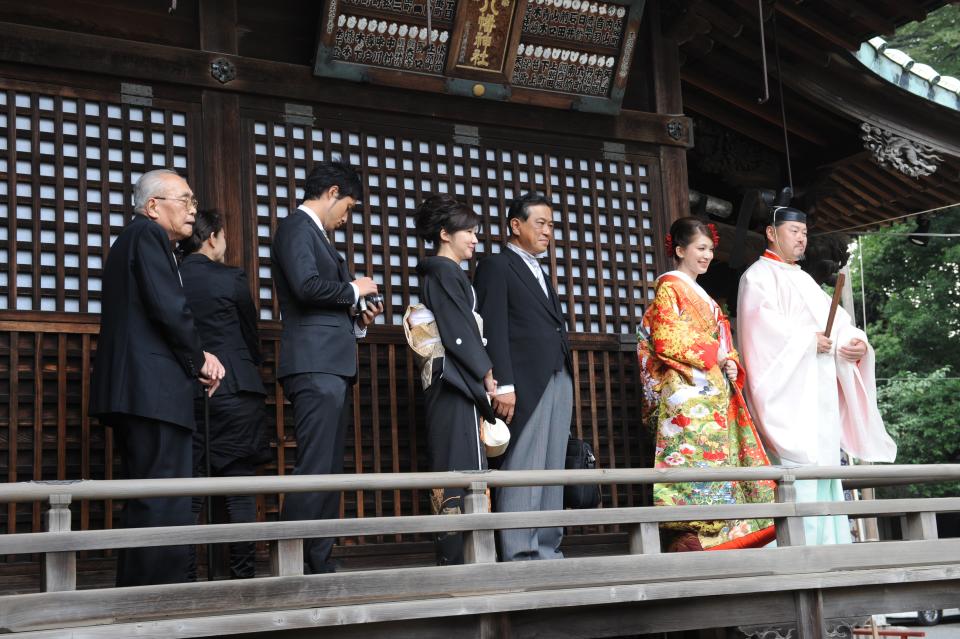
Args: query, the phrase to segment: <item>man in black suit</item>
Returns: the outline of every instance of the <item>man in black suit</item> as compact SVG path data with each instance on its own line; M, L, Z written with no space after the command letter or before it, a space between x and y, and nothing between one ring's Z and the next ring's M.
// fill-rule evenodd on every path
M293 408L297 443L297 458L293 475L342 473L348 396L357 371L356 339L365 335L366 329L382 311L382 305L368 305L361 314L356 311L360 298L378 293L377 284L369 277L351 278L345 260L332 245L335 228L343 224L363 193L360 178L348 164L339 161L316 164L306 179L303 205L277 225L272 247L273 273L282 316L281 348L277 375ZM328 519L339 516L340 492L325 493L295 493L286 495L282 515L283 520ZM329 558L334 539L307 539L304 548L306 568L312 573L333 572L335 568Z
M165 169L146 172L134 186L134 216L111 247L104 270L100 335L92 374L89 413L114 429L119 445L123 477L133 479L192 476L191 438L194 427L193 399L198 379L212 394L225 372L217 357L204 351L182 288L171 242L191 235L196 205L190 185L174 171ZM122 549L118 557L117 586L173 583L186 580L189 557L187 546ZM192 523L190 497L127 499L124 521L127 527L188 525Z
M480 262L474 281L478 297L478 309L484 320L484 331L498 389L493 401L495 412L508 423L511 431L511 441L501 465L501 470L564 469L566 447L569 434L573 400L570 351L565 322L558 297L538 260L547 253L553 240L553 213L549 201L540 194L529 193L512 202L507 215L511 236L505 250ZM504 530L499 533L501 559L505 561L561 558L562 527ZM534 486L500 489L496 491L495 505L497 512L563 509L563 486Z

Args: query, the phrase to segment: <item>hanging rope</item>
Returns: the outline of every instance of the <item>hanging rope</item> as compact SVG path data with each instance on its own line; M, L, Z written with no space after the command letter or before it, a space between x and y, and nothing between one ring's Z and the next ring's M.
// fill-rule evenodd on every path
M883 237L922 237L945 238L953 238L960 237L960 233L884 233ZM862 237L872 233L869 232L854 232L849 235Z
M887 223L931 213L958 206L960 206L960 202L949 204L917 212L910 213L895 217L882 219L875 222L863 223L861 224L823 232L811 235L811 237L816 237L849 231L876 225L882 223ZM910 234L913 235L921 235L919 234Z
M866 335L867 325L867 311L865 297L865 276L863 258L863 236L858 241L858 252L860 276L863 325L862 329Z
M779 41L777 29L777 18L775 10L772 17L773 27L773 35L775 50L775 59L778 78L779 95L781 115L781 119L784 141L788 181L791 191L795 192L793 185L792 169L790 149L783 86L783 78L779 50Z
M763 76L763 95L758 100L758 104L765 104L770 98L765 40L765 29L763 11L763 0L758 0L758 13L760 36Z
M779 40L777 32L777 17L775 6L772 15L774 50L779 92L781 122L784 139L784 148L786 159L786 167L788 184L792 192L794 192L791 157L790 151L783 85L783 78L779 50ZM763 5L763 0L758 0L758 15L760 35L763 81L763 94L758 100L759 105L765 104L770 100L769 79L765 39L765 31Z

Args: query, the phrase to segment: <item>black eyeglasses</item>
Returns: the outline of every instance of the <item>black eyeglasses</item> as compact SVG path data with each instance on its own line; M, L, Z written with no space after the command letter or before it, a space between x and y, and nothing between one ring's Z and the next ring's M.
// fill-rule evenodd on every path
M185 198L163 197L155 196L151 199L162 200L168 200L180 202L185 208L190 209L190 208L197 209L198 207L198 202L195 197Z

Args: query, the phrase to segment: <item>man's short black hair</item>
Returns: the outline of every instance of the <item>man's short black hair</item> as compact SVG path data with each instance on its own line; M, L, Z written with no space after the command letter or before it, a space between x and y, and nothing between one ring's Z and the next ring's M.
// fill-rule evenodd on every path
M347 163L340 160L316 163L307 178L304 187L304 200L318 199L329 189L334 186L339 187L339 198L352 197L356 200L362 199L363 190L360 177L356 170Z
M531 192L522 195L512 201L509 207L507 219L508 227L512 218L516 218L522 221L526 221L529 216L529 210L530 206L545 205L552 209L552 204L543 194L536 192Z

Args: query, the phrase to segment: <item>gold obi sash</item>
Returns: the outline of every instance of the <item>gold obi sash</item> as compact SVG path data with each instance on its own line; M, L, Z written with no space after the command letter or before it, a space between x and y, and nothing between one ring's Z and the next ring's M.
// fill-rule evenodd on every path
M421 383L424 391L431 385L432 377L433 359L445 357L445 350L441 341L435 317L431 311L422 304L416 304L408 307L403 317L403 328L407 342L414 354L415 361L421 370ZM483 319L475 310L473 314L477 323L481 336L483 335ZM482 338L485 346L487 341Z

